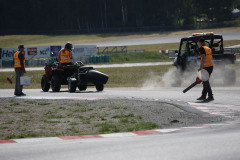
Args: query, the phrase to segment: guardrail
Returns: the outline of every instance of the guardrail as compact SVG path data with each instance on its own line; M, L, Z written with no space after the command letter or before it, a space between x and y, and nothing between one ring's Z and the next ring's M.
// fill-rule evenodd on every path
M178 50L159 50L159 53L162 53L168 56L169 58L174 59L176 56L177 58Z
M74 57L72 60L73 63L79 62L80 61L84 63L84 64L93 63L93 64L98 63L109 63L110 61L110 56L108 55L101 55L97 56L88 56ZM46 64L44 63L52 64L58 61L57 60L54 56L54 58L49 58L35 59L29 60L31 61L26 60L26 66L29 67L38 67L43 66ZM13 66L13 60L0 60L0 67L5 67L12 68Z

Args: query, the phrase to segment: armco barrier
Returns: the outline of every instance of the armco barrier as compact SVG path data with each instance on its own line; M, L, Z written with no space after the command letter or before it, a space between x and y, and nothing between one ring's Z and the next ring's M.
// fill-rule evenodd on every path
M110 56L108 55L101 55L97 56L90 56L89 59L89 63L102 63L106 62L109 63L110 61Z
M74 57L72 60L73 63L79 62L80 61L85 64L92 63L109 63L110 61L110 56L108 55L101 55L99 56L88 56ZM44 63L52 64L56 62L56 58L55 57L53 58L35 59L30 60L26 60L26 67L38 67L43 66L46 64ZM0 67L6 67L10 68L13 67L13 60L0 60Z
M72 60L73 63L75 63L80 61L85 64L88 63L89 63L89 56L83 56L79 57L74 57Z
M13 67L13 60L2 60L2 67L9 67L7 68Z

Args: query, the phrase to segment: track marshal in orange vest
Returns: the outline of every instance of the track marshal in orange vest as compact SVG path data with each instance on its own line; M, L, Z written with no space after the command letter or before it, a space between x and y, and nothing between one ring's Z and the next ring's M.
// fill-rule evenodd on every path
M64 48L59 51L58 58L58 62L63 65L69 65L71 64L72 54L73 46L72 44L68 42L69 43L66 43Z
M209 77L210 77L213 71L213 66L214 66L212 53L212 49L206 46L205 47L205 42L204 38L200 38L198 42L200 57L201 57L201 61L200 68L197 70L200 71L201 69L205 69L209 73ZM212 101L214 100L212 90L210 85L209 80L203 82L203 87L202 96L196 100ZM206 99L207 94L208 94L208 98Z
M25 68L25 57L23 53L24 49L24 45L20 45L18 46L18 50L13 56L13 61L16 75L15 90L14 95L19 96L25 96L25 95L22 91L23 86L21 85L20 84L20 77L25 75L23 74L26 73Z

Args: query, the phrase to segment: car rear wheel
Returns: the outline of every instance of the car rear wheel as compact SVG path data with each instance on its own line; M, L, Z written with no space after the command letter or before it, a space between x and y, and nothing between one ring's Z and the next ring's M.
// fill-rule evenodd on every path
M51 87L53 92L59 92L61 87L61 83L60 76L56 75L53 75L51 82Z
M48 77L45 76L47 75L43 75L41 81L41 87L44 92L48 92L50 88L50 85Z

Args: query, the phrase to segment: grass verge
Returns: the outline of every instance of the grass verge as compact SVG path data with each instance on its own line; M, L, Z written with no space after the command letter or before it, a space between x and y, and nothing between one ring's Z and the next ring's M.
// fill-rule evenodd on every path
M108 83L107 82L106 87L140 87L145 81L147 79L150 72L155 74L161 76L171 67L174 67L172 66L149 66L145 67L137 67L117 68L108 68L96 69L110 76ZM44 73L44 71L29 71L24 75L31 77L31 85L29 86L24 87L24 89L31 89L41 88L41 78ZM14 86L15 80L14 78L13 80L13 84L9 84L7 80L5 78L10 77L16 73L14 72L0 72L0 89L14 89L15 85Z
M148 51L149 52L135 53L111 53L109 54L111 58L111 64L120 63L131 63L148 62L159 62L172 61L172 59L169 59L165 54L159 53L158 52Z
M154 75L158 77L162 77L170 68L174 68L174 66L168 65L164 66L155 66L137 67L115 68L101 68L97 69L97 70L106 74L109 75L109 79L105 87L142 87L143 84L148 80L150 75ZM24 89L37 89L41 88L41 78L44 73L44 71L29 71L24 75L31 77L31 85L29 86L24 86ZM13 84L9 84L7 80L6 79L7 77L11 77L16 73L14 72L0 72L0 89L14 89L15 85L15 79L13 79ZM240 76L238 70L239 72L239 69L240 63L238 62L232 65L229 65L231 68L236 70L236 74L237 78Z

